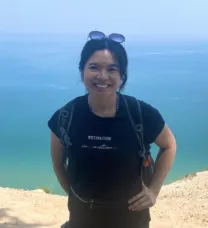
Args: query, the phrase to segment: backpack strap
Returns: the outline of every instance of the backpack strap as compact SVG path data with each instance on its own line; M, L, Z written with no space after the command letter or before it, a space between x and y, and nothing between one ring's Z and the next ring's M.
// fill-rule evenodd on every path
M145 184L147 186L149 185L152 179L154 171L154 162L153 158L152 158L149 150L145 148L144 141L144 136L143 131L144 133L143 124L142 115L140 103L136 98L130 96L124 95L123 97L124 99L127 112L132 126L139 143L141 149L137 149L138 157L142 159L142 163L140 171L141 171L141 179Z
M72 100L61 108L59 114L57 123L60 134L60 141L63 146L63 157L62 161L66 168L68 167L70 153L69 155L69 149L72 144L71 142L69 133L73 117L74 114L75 102L76 101Z
M68 132L69 132L72 121L73 116L74 112L74 103L75 102L71 101L61 108L60 111L57 124L60 132L60 139L62 144L67 148L69 148L71 145L70 136L69 138Z
M141 111L141 107L139 102L136 98L124 95L123 96L126 108L128 115L130 121L136 136L141 149L142 150L138 150L139 154L138 155L143 158L145 157L146 151L144 144L143 131L143 124ZM135 108L136 106L136 110L135 114L133 114L129 106L129 105L131 101L131 106ZM135 117L133 116L139 117L139 123L137 120L135 123Z

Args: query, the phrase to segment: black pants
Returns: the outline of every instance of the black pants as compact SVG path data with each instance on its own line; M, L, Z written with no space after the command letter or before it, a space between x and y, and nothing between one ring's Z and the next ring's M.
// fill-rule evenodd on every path
M71 225L70 222L69 223L64 226L64 225L60 227L63 228L79 228L81 227L76 227ZM145 224L144 225L135 227L136 228L149 228L149 223ZM120 226L118 227L111 227L114 228L122 228ZM105 227L108 228L112 228L110 227ZM100 227L96 227L94 228L98 228Z
M63 228L79 228L81 227L72 226L74 225L70 224L70 221L65 224L60 227ZM149 223L145 223L147 224L144 224L140 226L141 225L134 227L137 228L149 228ZM120 226L117 228L122 228ZM111 227L107 227L105 228L109 228ZM118 227L114 227L112 228L116 228ZM95 227L98 228L100 227Z
M123 210L120 208L115 209L107 208L91 208L90 210L89 205L88 205L82 202L74 196L70 197L70 221L68 226L62 228L149 228L150 217L149 214L149 210L140 213L132 212L128 212L128 208ZM128 219L125 218L126 214L127 211Z

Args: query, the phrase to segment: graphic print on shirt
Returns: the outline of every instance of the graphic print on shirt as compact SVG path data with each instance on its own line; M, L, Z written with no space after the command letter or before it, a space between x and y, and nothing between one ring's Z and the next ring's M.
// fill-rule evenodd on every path
M112 139L112 137L110 136L94 136L88 135L87 139L92 142L93 141L103 143L99 145L90 145L86 143L87 144L82 144L81 148L95 149L102 150L110 150L114 149L113 150L117 149L117 148L107 144L110 143Z

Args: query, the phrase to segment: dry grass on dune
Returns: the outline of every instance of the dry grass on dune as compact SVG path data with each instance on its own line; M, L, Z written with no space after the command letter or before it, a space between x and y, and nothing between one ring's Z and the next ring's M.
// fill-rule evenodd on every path
M163 187L159 196L156 205L151 210L151 218L152 216L151 228L208 228L208 171L207 171L189 175L178 181ZM67 203L67 198L64 196L60 196L47 194L42 190L28 191L5 188L0 188L0 228L12 228L16 227L23 228L40 228L44 227L57 228L68 219Z

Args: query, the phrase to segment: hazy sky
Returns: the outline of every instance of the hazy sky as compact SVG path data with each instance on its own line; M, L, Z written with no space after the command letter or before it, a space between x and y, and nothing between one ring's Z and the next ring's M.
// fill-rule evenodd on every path
M130 36L162 38L187 38L208 39L208 0L131 0L103 0L54 0L0 0L0 33L53 33L58 34L63 33L82 34L86 34L91 30L101 30L107 33L112 32L120 32Z

